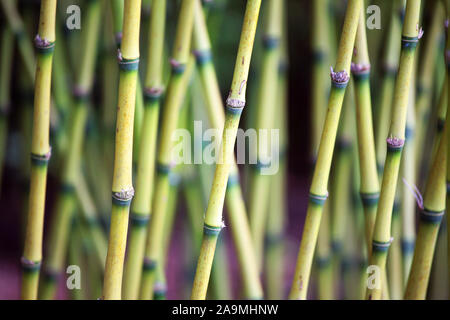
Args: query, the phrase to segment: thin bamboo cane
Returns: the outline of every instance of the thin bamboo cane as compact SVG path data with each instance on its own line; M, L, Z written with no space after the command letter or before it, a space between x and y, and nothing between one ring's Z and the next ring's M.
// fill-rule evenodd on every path
M158 147L156 167L156 176L154 200L152 206L152 218L149 224L148 235L145 253L140 296L143 299L151 299L153 294L153 290L155 278L155 271L158 267L161 261L163 232L169 188L169 174L172 164L172 135L177 127L180 106L184 98L193 67L194 62L193 57L189 58L190 42L191 42L194 14L194 0L182 0L177 26L173 55L171 62L172 66L172 73L170 79L162 116L161 128Z
M366 243L368 246L368 252L370 257L371 251L371 245L372 236L380 190L377 172L373 127L370 85L370 72L371 68L368 51L366 33L366 26L365 11L362 7L355 42L355 52L351 69L354 80L355 87L356 117L360 172L360 194L364 209L366 232Z
M415 217L416 209L416 201L414 196L410 191L405 183L401 183L401 189L396 192L401 192L402 200L401 210L402 210L401 216L402 224L401 239L403 271L403 288L405 287L410 270L413 256L416 234L416 221ZM416 61L412 75L407 110L407 114L405 132L405 137L408 142L405 146L403 152L403 156L401 162L401 170L404 180L410 185L416 185L415 146L415 117L416 77L417 63Z
M257 138L262 141L264 136L261 131L265 131L267 137L269 132L273 127L277 109L277 75L279 63L283 13L283 0L269 0L267 3L266 21L264 21L265 30L263 37L263 53L261 71L261 80L258 91L257 101L258 105L255 124L255 129L258 133ZM259 268L261 271L264 254L264 242L268 211L268 203L270 188L270 175L264 174L264 168L272 165L270 157L267 153L271 148L272 141L267 140L265 148L259 147L256 153L256 159L257 163L251 172L250 177L251 186L249 200L249 221L253 244Z
M417 148L415 149L417 162L416 161L417 171L420 173L419 171L424 170L423 165L423 151L425 139L427 135L428 125L431 112L432 91L434 83L433 71L436 59L439 40L442 30L442 25L444 18L444 12L441 1L435 1L432 13L431 22L424 44L420 57L421 58L417 78L416 116L417 121L416 128L416 142Z
M27 222L24 253L21 261L23 269L21 299L33 300L37 298L39 273L41 264L42 254L42 246L44 214L48 163L51 153L51 149L49 145L49 125L52 61L55 42L55 32L56 0L43 0L41 3L39 29L38 34L35 39L35 44L38 51L38 57L36 69L33 127L31 154L32 165L31 170L29 208Z
M90 2L86 12L86 22L83 43L85 50L80 62L80 72L74 90L74 96L75 106L73 110L69 122L71 122L67 152L64 156L64 162L61 174L61 188L57 202L56 209L50 227L50 232L47 239L48 243L48 249L44 261L44 267L42 289L40 293L40 298L45 299L54 299L58 283L57 279L63 268L67 253L67 249L73 212L76 207L75 187L77 176L81 167L81 159L87 115L87 103L92 87L94 75L97 44L101 13L101 6L99 0L95 0Z
M327 197L327 187L332 157L340 114L346 86L349 79L350 66L351 60L362 1L356 0L352 0L348 2L346 15L345 19L337 57L336 72L331 72L332 83L332 87L328 106L328 110L321 139L310 192L310 198L307 215L298 256L295 272L289 297L291 299L306 299L306 297L312 261L324 203Z
M231 167L233 162L233 153L240 116L245 105L245 96L252 51L261 2L261 0L248 0L247 3L235 67L230 93L227 102L225 122L223 130L221 145L212 188L205 217L203 236L201 249L197 265L197 269L192 290L191 299L196 300L203 300L206 296L214 254L218 236L223 226L222 217L223 204ZM236 227L243 226L243 221L235 221L235 230L237 231ZM243 200L236 205L243 205ZM258 282L252 284L258 287ZM229 182L227 186L232 186Z
M397 183L401 157L405 136L406 117L411 77L414 64L414 56L419 34L418 24L420 12L421 0L407 0L402 36L402 45L399 70L396 82L391 124L387 141L387 152L380 196L377 212L372 243L372 254L370 258L370 264L378 267L381 275L385 273L386 260L388 249L391 242L391 221L392 211ZM366 298L372 300L377 300L381 298L381 286L368 287Z
M251 235L239 180L239 172L234 158L230 171L230 175L225 198L229 214L231 231L238 256L238 260L241 267L244 292L245 298L262 298L262 292L257 265L257 261L255 257L254 247L251 242ZM214 65L211 59L211 47L204 17L198 0L197 5L194 37L198 68L203 88L205 94L208 117L212 127L222 133L225 120L225 115L222 101Z
M123 268L128 226L129 207L134 193L132 182L133 123L134 119L134 110L136 99L136 86L138 75L139 53L139 34L141 10L141 0L126 0L124 6L123 33L119 58L120 74L116 134L115 156L112 191L112 208L110 232L106 262L103 291L103 299L110 300L121 300L121 292Z
M149 61L147 65L147 74L145 82L145 105L141 135L136 184L136 194L132 204L131 225L130 236L124 274L124 284L123 299L137 299L139 296L139 290L142 271L142 264L144 257L146 239L148 223L152 206L153 186L155 166L157 134L160 104L160 100L162 92L162 66L166 10L166 0L154 0L152 5L149 35L148 41Z
M271 193L269 205L269 214L267 223L266 238L266 248L265 271L266 295L268 299L280 299L284 298L284 279L286 262L284 258L285 252L285 244L284 237L287 218L287 192L288 162L287 157L288 141L288 64L287 18L287 9L284 5L283 12L283 17L284 25L282 30L281 45L281 53L278 70L277 100L280 104L279 109L280 111L276 118L274 127L280 131L279 152L279 170L273 179L273 184L271 187Z
M387 35L387 43L382 64L382 72L380 82L380 96L375 100L376 104L375 108L376 112L375 132L376 136L376 146L377 166L380 180L381 182L384 166L384 161L386 157L385 139L388 134L394 93L395 79L398 67L400 52L400 41L397 40L401 37L402 20L401 22L404 11L404 0L395 0L392 10L390 23Z
M444 132L430 172L424 197L423 207L421 210L417 238L411 270L408 281L404 298L410 300L423 300L426 296L435 247L439 229L445 210L446 193L445 182L445 176L447 161L447 132L450 121L450 116L447 116Z

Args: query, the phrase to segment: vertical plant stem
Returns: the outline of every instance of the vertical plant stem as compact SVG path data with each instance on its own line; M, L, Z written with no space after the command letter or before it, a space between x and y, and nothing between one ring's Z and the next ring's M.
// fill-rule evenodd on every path
M177 127L180 107L184 98L187 86L194 63L193 57L188 62L194 15L194 0L183 0L179 14L175 39L173 55L171 60L172 70L162 116L161 129L159 139L156 167L156 176L154 200L152 206L152 217L149 224L148 236L145 254L140 295L141 299L151 299L153 295L153 289L156 275L155 272L161 262L163 234L163 229L167 207L167 201L169 190L169 176L172 166L172 135Z
M56 210L53 215L48 238L48 250L44 259L43 286L41 292L40 298L45 299L54 299L58 283L58 276L63 270L67 255L67 249L72 219L72 215L76 207L75 187L76 183L76 178L80 171L81 167L80 163L87 117L87 105L92 87L94 76L96 52L99 27L100 27L101 7L99 0L92 0L87 9L85 31L83 35L83 45L85 49L81 58L80 66L80 72L73 91L75 104L70 119L70 129L67 153L65 155L61 177L61 189L58 196Z
M259 278L259 274L253 245L251 242L251 237L243 195L239 180L239 172L234 158L231 166L225 198L230 220L230 226L241 269L241 275L245 298L262 298L262 289ZM214 65L211 59L211 47L204 17L199 0L197 4L194 39L198 68L203 89L205 93L207 112L212 128L216 129L222 132L226 117L223 108L224 110Z
M277 110L277 77L280 55L280 50L283 10L283 0L269 0L267 3L267 10L263 40L263 52L261 72L261 82L259 88L257 101L258 105L255 124L255 128L258 133L259 146L257 150L256 165L251 172L251 185L249 201L249 220L251 233L259 268L261 271L264 252L264 242L268 210L270 187L271 178L267 172L273 165L271 157L268 153L274 141L268 140L269 133L273 128ZM260 140L264 141L265 145L262 149Z
M439 41L442 30L442 25L444 18L444 11L441 1L434 1L430 27L424 42L423 51L420 56L421 60L418 71L417 78L416 116L417 121L416 128L416 144L417 148L415 149L417 162L416 160L417 171L418 171L420 175L420 171L426 168L422 166L425 163L423 150L428 128L429 121L431 113L432 97L433 93L434 77L433 72L439 46Z
M142 265L144 257L147 231L152 206L153 186L155 167L156 149L160 103L160 99L163 91L162 70L163 51L165 28L166 6L166 0L154 0L152 5L149 35L148 42L149 60L147 66L147 72L144 92L145 100L143 120L143 124L141 133L136 184L136 194L131 207L131 225L130 236L124 274L124 284L123 299L137 299L139 295L140 283L142 271Z
M369 257L371 253L370 243L371 244L373 228L375 221L376 213L380 190L377 172L373 129L371 97L370 86L370 72L371 68L368 51L366 33L366 27L365 10L361 7L361 11L355 43L355 47L353 61L351 68L355 86L356 117L360 172L360 194L364 209L366 232L366 243L368 246Z
M337 62L335 68L336 72L331 72L332 83L332 87L328 105L328 110L320 143L311 187L307 214L300 247L297 259L296 267L291 289L289 296L290 299L306 299L312 261L322 214L323 205L327 197L327 187L333 152L341 108L347 83L349 79L350 66L360 11L363 1L357 0L350 0L347 5L347 10L345 19L337 57Z
M22 299L33 300L37 298L39 274L42 257L42 244L47 174L48 163L51 153L49 141L51 77L53 52L55 44L55 32L56 0L42 0L41 5L38 34L35 39L35 44L38 51L38 56L36 69L35 90L31 158L32 162L31 171L29 205L24 251L22 259L22 286L21 295Z
M400 60L400 65L396 82L390 128L387 141L387 154L385 163L380 197L377 212L373 236L372 247L372 254L370 258L370 265L378 266L380 270L380 274L384 274L388 249L391 242L391 219L402 151L405 140L405 132L407 108L411 78L413 72L415 51L418 42L419 30L420 0L407 0L402 36L402 46ZM377 300L381 298L381 286L375 286L372 288L368 288L366 298L372 300Z
M139 34L141 10L141 0L126 0L124 6L123 33L119 58L120 72L116 132L113 181L112 188L112 208L110 232L106 262L103 291L103 300L120 300L124 259L128 227L129 206L134 194L132 183L133 126L136 97L136 86L138 75L139 53Z
M446 133L450 121L450 117L447 116L444 132L430 172L424 197L423 209L421 207L420 219L416 243L413 260L404 298L410 300L424 300L426 296L433 257L440 225L445 212L446 198L445 176L447 161L447 137Z
M225 121L220 149L219 153L219 157L214 176L213 186L211 192L205 217L202 244L198 261L191 297L194 300L203 300L206 296L214 254L218 236L223 226L222 217L223 205L230 171L233 161L234 148L240 117L245 105L245 96L251 57L261 2L261 0L248 0L247 3L238 51L231 88L227 101ZM235 226L239 226L242 221L235 221ZM232 183L228 183L229 189ZM253 284L258 287L257 283ZM243 199L241 203L243 206Z

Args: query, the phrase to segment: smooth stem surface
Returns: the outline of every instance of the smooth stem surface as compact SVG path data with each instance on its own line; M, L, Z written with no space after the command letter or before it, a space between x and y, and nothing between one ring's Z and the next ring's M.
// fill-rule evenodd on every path
M328 106L328 110L322 134L310 192L310 199L300 247L297 260L295 272L289 297L291 299L306 299L312 261L318 233L324 203L327 197L327 188L332 158L337 131L338 123L346 86L349 78L350 67L354 44L360 12L363 1L357 0L350 0L347 5L347 9L341 36L335 69L335 73L332 74L333 85L331 91Z
M265 30L263 36L263 53L259 89L257 100L258 106L256 116L255 130L258 132L258 140L265 140L265 148L259 147L256 153L256 157L257 163L251 172L250 192L249 201L249 220L253 243L259 268L261 269L264 254L264 242L268 210L270 186L271 181L268 172L270 168L274 165L272 157L268 151L275 142L270 139L264 137L269 137L269 133L274 126L274 120L279 111L277 107L277 78L279 64L283 9L283 4L284 0L269 0L267 3L267 9L266 20L264 23Z
M76 178L81 169L81 160L87 116L87 104L92 87L94 76L97 42L100 24L101 10L100 2L96 0L90 2L86 12L86 17L82 42L85 49L81 58L80 69L74 91L74 95L75 105L69 118L70 128L67 153L64 156L63 166L61 174L61 181L62 185L53 219L50 228L50 234L47 239L49 248L44 259L44 275L43 282L44 286L41 292L40 298L45 299L54 299L58 283L55 278L62 272L67 253L67 249L72 217L76 204L75 190Z
M212 188L205 217L202 243L195 276L191 297L194 300L203 300L206 296L214 254L218 236L222 227L222 214L225 195L230 169L232 165L234 156L234 148L240 117L245 104L245 97L248 75L261 2L261 0L248 0L247 3L235 66L230 92L227 101L225 122L219 154L219 162L216 166Z
M133 124L134 120L134 110L136 98L136 86L138 74L139 54L139 34L141 10L141 0L126 0L124 6L123 34L119 60L120 71L117 115L113 181L112 186L112 209L110 231L104 278L103 299L108 300L120 300L124 259L128 227L129 208L134 192L132 181Z
M245 298L262 298L262 289L259 278L258 268L253 245L251 242L251 237L247 214L239 179L239 172L234 158L233 160L225 201L229 211L230 223L234 243L238 254L238 258L241 269L244 293ZM198 68L203 89L205 93L207 112L212 128L222 131L225 120L225 115L217 77L212 60L207 58L211 56L211 47L205 20L200 1L196 0L197 4L194 34L194 39Z
M22 259L22 265L23 269L21 299L33 300L37 298L39 274L42 256L42 248L43 228L48 162L51 152L49 142L51 78L53 53L55 42L55 32L56 0L43 0L41 4L38 34L35 39L35 43L38 50L38 59L36 69L35 90L31 156L32 162L28 213L24 252Z
M361 7L361 12L356 37L354 54L352 66L352 72L354 79L354 86L356 109L358 147L360 171L360 195L364 208L366 223L366 242L368 246L368 253L371 254L371 244L373 228L374 224L379 196L379 184L377 171L373 127L370 82L370 64L367 43L365 9Z
M172 66L172 71L168 86L168 90L164 104L158 148L157 157L157 169L155 187L154 200L152 206L152 219L150 220L144 262L140 295L141 299L151 299L153 295L153 291L156 273L155 272L161 263L163 251L163 229L168 205L167 201L169 193L169 174L173 166L172 159L172 150L173 146L172 135L177 127L180 108L186 93L187 87L195 61L189 57L190 43L192 36L195 4L195 0L182 0L178 20L173 53L171 62Z
M391 122L387 143L388 149L384 169L380 198L377 210L372 246L372 252L369 265L377 266L380 270L380 274L384 274L388 249L391 242L391 219L402 151L405 139L406 118L410 85L413 72L415 51L417 45L419 32L418 26L421 0L408 0L406 8L402 36L402 46L400 60L400 65L396 82ZM367 290L366 298L370 300L377 300L381 298L381 286L373 286Z
M147 72L144 91L145 99L143 122L140 141L137 176L136 181L136 192L131 209L131 227L126 264L125 266L123 299L137 299L139 296L140 285L148 224L152 205L153 186L155 167L157 135L160 104L162 90L162 63L165 28L166 6L166 0L153 0L152 7L148 42L149 60L147 67Z

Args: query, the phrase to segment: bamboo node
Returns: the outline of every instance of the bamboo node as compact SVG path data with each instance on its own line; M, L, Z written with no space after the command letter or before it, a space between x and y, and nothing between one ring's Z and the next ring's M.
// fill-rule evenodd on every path
M224 226L224 225L223 221L222 224L219 226L218 227L209 225L205 223L204 224L204 235L209 236L218 236L218 235Z
M120 46L122 39L122 32L120 31L116 33L115 34L115 40L117 45Z
M328 193L327 191L326 195L317 195L310 192L309 195L309 201L314 204L323 206L328 197Z
M439 211L437 211L429 210L425 208L421 210L420 214L420 218L423 222L434 223L440 223L442 219L445 212L445 210Z
M153 290L155 300L162 299L166 296L167 291L167 287L165 283L161 282L155 282Z
M31 153L31 157L32 163L33 163L37 165L41 165L47 164L51 157L51 146L46 154L39 154Z
M193 52L196 58L196 61L199 66L203 66L204 65L212 60L212 55L210 50L196 50Z
M112 196L113 200L117 201L116 203L120 205L128 205L131 201L134 195L134 190L131 186L131 188L127 190L123 189L121 191L117 192L112 191Z
M277 48L279 45L280 41L279 37L274 36L270 35L265 35L263 38L263 48L267 50L271 50Z
M89 95L89 91L88 89L78 85L74 85L72 89L72 93L76 100L85 100L87 99Z
M164 90L162 87L148 87L144 89L144 100L147 102L151 102L149 103L155 102L159 100Z
M180 74L184 72L186 68L186 65L173 58L170 59L170 64L172 68L173 73L176 74Z
M405 140L400 138L394 137L388 137L386 140L388 146L388 150L393 151L398 151L402 149L404 145L405 141Z
M139 58L133 59L127 59L123 58L122 54L120 49L118 49L117 57L120 69L124 71L130 71L137 70L139 65Z
M149 218L150 218L148 214L144 215L145 214L138 214L134 212L133 211L130 215L130 220L132 225L139 227L145 226L148 224Z
M372 252L387 252L390 246L394 239L392 236L389 241L385 242L373 240L372 243Z
M366 64L361 64L351 62L351 71L356 80L361 80L369 78L371 67L370 63Z
M21 264L23 269L27 271L35 271L40 270L41 265L41 261L33 261L28 259L24 257L21 257Z
M238 99L234 99L229 96L226 101L227 111L228 111L235 114L240 114L245 106L245 100Z
M415 241L413 240L409 240L403 239L401 242L401 246L403 254L404 253L410 253L414 252L415 245Z
M347 72L344 70L336 72L334 72L332 65L330 68L330 75L333 85L339 88L345 88L350 78Z
M41 38L39 34L37 34L34 40L35 46L37 50L41 53L48 53L53 52L55 44L55 42L51 42L47 39L45 38Z
M366 207L375 205L378 203L380 195L379 192L369 193L365 193L361 192L360 194L361 200L364 206Z
M144 257L143 268L144 271L152 271L156 269L157 263L156 261L150 258L146 257Z

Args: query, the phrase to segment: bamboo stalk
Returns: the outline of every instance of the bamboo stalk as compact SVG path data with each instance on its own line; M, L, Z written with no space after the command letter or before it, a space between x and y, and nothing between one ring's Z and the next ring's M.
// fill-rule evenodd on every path
M332 157L340 114L346 86L349 79L350 66L351 60L362 1L356 0L352 0L348 2L346 15L339 47L335 72L331 72L332 85L327 114L318 151L318 156L314 171L314 174L310 191L310 200L308 206L308 210L297 261L295 272L289 297L291 299L306 299L307 290L309 281L312 260L322 213L323 205L327 197L327 187Z
M153 185L155 168L156 149L160 102L163 89L162 74L162 66L166 10L166 0L154 0L152 4L148 42L149 61L147 65L147 74L145 82L145 105L143 119L143 127L141 133L136 184L136 194L132 204L131 213L131 226L127 257L125 266L123 299L137 299L139 295L140 282L142 271L142 263L144 259L145 245L148 223L152 206Z
M262 290L259 278L259 274L255 254L251 240L250 228L248 223L246 209L239 180L239 172L234 158L230 171L230 175L225 198L227 207L229 212L230 226L239 261L241 268L241 277L243 282L244 296L247 298L262 298ZM221 96L214 66L211 57L211 47L205 21L200 2L197 0L197 5L194 38L198 69L203 89L205 93L206 103L208 118L212 128L217 129L222 132L225 121L225 115Z
M110 232L106 262L103 291L103 300L121 300L121 292L124 258L128 227L129 206L134 194L132 183L133 124L134 120L134 110L136 98L136 86L138 75L139 53L139 34L141 10L141 0L126 0L124 6L123 33L119 58L120 73L116 131L115 156L112 190L112 208Z
M258 139L262 140L264 136L260 131L266 131L266 138L273 127L277 109L277 84L277 77L280 55L280 44L282 28L283 0L270 0L267 4L267 12L266 21L264 21L265 30L263 35L261 76L261 81L259 87L257 101L258 105L255 124ZM272 141L266 141L267 146L264 148L258 147L256 154L256 159L257 163L251 172L250 181L251 186L249 200L249 220L251 233L257 261L260 270L262 269L262 265L264 254L264 241L268 210L270 186L271 177L264 173L264 168L272 165L270 157L267 153L271 148Z
M29 206L24 251L22 259L22 267L23 271L21 297L27 300L33 300L37 298L39 274L42 256L42 246L44 214L48 163L51 153L49 141L51 77L53 52L55 43L55 30L56 0L43 0L41 4L38 34L35 39L35 44L38 51L38 56L36 70L33 127L31 153L32 164L31 169Z
M376 217L372 243L372 254L370 258L370 265L377 266L380 270L380 274L384 274L388 249L391 242L391 219L401 157L405 136L406 115L412 71L414 64L414 56L419 34L418 26L421 0L407 0L402 36L402 46L400 60L400 65L396 82L391 124L387 141L388 148L387 152L380 196ZM378 285L372 288L368 288L366 298L372 300L376 300L380 299L382 290Z
M63 269L67 254L67 249L72 219L72 215L76 207L76 201L75 192L76 180L81 168L81 158L88 110L87 109L87 102L91 93L94 75L98 33L100 25L101 7L99 0L90 1L87 11L85 30L87 31L83 35L83 45L85 49L80 62L80 72L74 90L74 97L75 105L69 120L70 124L70 132L68 135L68 147L67 152L64 156L64 161L61 176L61 189L59 193L56 208L50 227L50 233L47 239L48 243L48 249L44 260L43 285L40 294L40 298L45 299L54 299L58 283L57 279Z
M230 93L227 99L226 115L219 155L219 163L217 163L211 192L205 217L202 244L197 265L197 269L192 290L191 299L196 300L201 300L205 299L208 286L215 249L219 233L223 226L222 217L223 205L230 171L233 161L233 153L240 116L245 105L245 96L251 57L261 2L261 0L248 0L247 3L235 67ZM236 224L242 221L235 221L235 226L240 226Z
M377 172L373 127L370 85L370 74L371 68L368 51L366 33L366 26L365 11L362 7L355 42L355 52L351 69L354 80L355 87L356 117L360 172L360 196L363 204L364 210L366 234L366 243L368 247L368 254L371 255L371 246L372 236L380 190Z
M450 121L450 117L447 116L444 132L430 172L424 197L423 208L421 208L420 219L416 243L413 260L404 298L410 300L422 300L426 298L429 278L439 229L445 210L446 193L445 180L445 176L447 160L447 132Z
M187 86L192 72L194 62L193 57L189 58L190 43L191 39L194 16L194 0L183 0L179 14L175 39L173 55L171 60L172 70L162 116L161 129L159 139L159 149L157 154L155 192L152 207L152 218L149 224L147 243L145 253L141 287L140 296L143 299L152 299L155 277L155 271L161 262L163 234L163 229L167 205L167 199L169 191L169 175L172 165L172 148L173 144L171 138L173 133L177 127L180 107L185 95Z
M416 161L417 171L419 172L425 169L424 165L423 152L424 144L427 134L429 120L431 112L432 97L434 82L434 77L433 72L436 59L439 40L442 32L442 25L444 18L444 11L441 1L434 1L431 19L431 24L428 31L420 57L421 58L417 76L416 118L417 119L416 130L416 142L417 148L415 149L417 162Z

